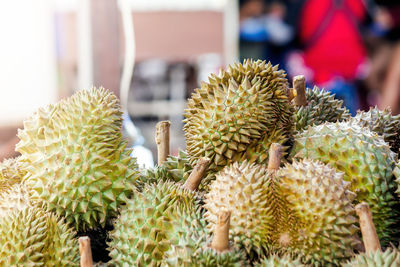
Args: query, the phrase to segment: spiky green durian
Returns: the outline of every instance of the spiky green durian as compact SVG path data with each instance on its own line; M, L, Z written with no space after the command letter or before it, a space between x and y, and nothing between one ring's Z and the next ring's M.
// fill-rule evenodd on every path
M349 119L350 122L359 124L361 127L365 127L378 134L383 136L384 140L389 144L393 152L399 155L400 141L400 115L392 115L391 109L387 108L384 110L380 110L376 107L372 108L372 106L368 112L360 111L357 112L356 116Z
M238 63L233 66L228 66L227 70L222 70L219 75L212 74L208 83L204 82L192 95L188 102L188 106L185 112L184 128L187 145L187 150L192 164L201 157L207 157L211 159L209 170L218 171L228 164L246 158L253 158L254 154L259 153L256 148L262 146L258 143L264 136L268 136L267 141L275 138L270 136L272 128L285 138L290 134L292 124L292 109L288 97L288 83L284 71L264 61L245 60L242 64ZM250 146L255 146L250 151L257 150L253 153L246 155ZM266 155L263 162L267 162ZM264 147L270 146L267 142Z
M374 252L358 254L350 261L343 266L345 267L396 267L400 266L400 252L396 249L392 248L388 248L385 252L378 251Z
M343 181L343 172L338 172L333 168L320 162L306 159L299 161L295 161L279 170L279 180L280 192L286 200L286 204L290 209L289 216L293 217L290 224L280 229L277 242L279 247L284 250L300 257L303 262L318 266L337 266L352 256L355 245L359 244L357 235L358 229L356 225L357 221L354 207L352 203L356 195L348 190L349 183Z
M110 233L111 241L109 244L110 255L112 259L111 263L120 266L159 266L164 257L164 253L170 249L172 244L178 241L182 233L183 234L187 233L186 226L191 224L196 225L196 221L190 220L188 221L186 216L176 216L177 209L183 209L179 212L188 214L198 212L198 198L196 193L183 188L180 184L162 181L156 184L145 184L142 192L135 193L133 197L121 211L120 217L115 221L114 230Z
M121 127L122 122L119 102L116 96L103 88L93 89L80 91L71 97L55 105L40 109L24 122L24 129L18 131L18 136L21 140L15 148L22 154L21 159L26 165L27 175L25 179L26 184L34 190L39 198L47 204L51 210L63 216L79 230L104 226L108 219L117 215L117 209L133 193L135 181L138 173L135 159L129 157L130 151L126 150L126 141L122 140Z
M257 267L305 267L308 265L303 265L300 260L299 258L294 259L288 255L279 256L275 254L263 259L261 262L255 265Z
M392 176L392 170L394 166L395 156L381 136L357 125L344 122L339 123L327 123L322 125L311 127L295 136L295 142L292 152L293 156L299 158L306 158L319 160L336 168L344 173L344 180L351 183L350 190L357 194L355 204L364 201L368 203L371 209L375 226L376 226L378 235L383 242L394 241L394 235L397 231L393 226L398 220L397 211L393 208L398 202L394 194L397 185Z
M239 249L231 247L229 250L223 252L219 252L210 247L210 235L205 222L200 211L195 213L179 212L174 213L175 217L172 221L179 221L179 217L185 217L186 226L180 227L178 232L175 234L176 238L174 243L171 247L165 254L162 266L167 266L171 267L175 266L190 267L188 266L207 267L238 266L248 266L245 253Z
M343 100L335 99L334 95L329 92L314 86L314 89L307 88L306 91L307 106L295 106L295 113L294 126L297 131L301 131L307 128L307 126L319 125L326 122L333 122L342 121L350 118L350 114L347 108L343 107Z
M79 254L77 241L74 237L75 234L69 226L63 222L64 220L51 212L47 211L45 207L39 205L30 198L29 190L22 185L16 184L8 190L0 195L0 266L79 266Z
M12 158L4 160L0 165L0 193L3 192L9 188L13 185L17 183L20 183L22 179L26 173L23 167L21 162L19 161L19 157L15 157L17 158Z
M207 211L204 216L208 222L208 227L213 233L217 222L217 216L220 211L231 211L230 232L231 239L237 244L243 247L251 257L257 257L263 254L267 251L270 238L271 229L273 224L273 219L269 205L269 185L270 181L267 173L267 169L264 165L251 164L246 161L242 163L236 162L226 167L216 175L216 179L210 184L210 190L205 197L205 207Z

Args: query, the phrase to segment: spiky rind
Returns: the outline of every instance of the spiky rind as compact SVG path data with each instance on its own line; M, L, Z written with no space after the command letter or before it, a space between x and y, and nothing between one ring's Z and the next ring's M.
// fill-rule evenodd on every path
M270 136L270 129L277 128L284 135L289 135L292 125L292 108L288 99L288 83L284 72L277 67L263 61L244 60L243 64L238 63L233 66L228 66L227 70L221 71L219 75L211 75L208 83L204 82L192 95L188 102L188 107L185 111L184 129L187 143L187 149L192 165L201 157L207 157L211 159L210 170L217 171L230 163L238 160L243 157L249 145L261 139L265 136Z
M20 210L26 207L26 206L30 206L34 205L36 201L33 198L33 192L29 188L22 184L15 184L10 187L7 191L0 193L0 218L5 216L14 210Z
M333 168L320 162L305 159L300 161L294 161L293 164L287 164L284 168L279 171L279 183L282 195L286 198L287 203L291 210L290 215L295 217L291 225L286 225L284 232L280 232L280 236L277 242L280 248L302 258L303 262L318 266L340 265L344 261L348 260L352 256L354 247L359 244L357 236L358 228L356 225L357 221L354 207L352 203L356 195L349 191L349 183L343 181L343 172L338 172Z
M0 218L0 266L79 266L79 254L77 241L74 238L74 232L65 224L61 218L39 206L35 205L31 206L27 205L25 207L14 210L4 217Z
M270 239L270 233L273 226L273 219L269 205L269 184L270 182L265 165L251 164L246 161L242 163L236 162L226 167L216 175L216 180L211 183L210 190L205 197L205 206L206 210L205 217L209 224L208 225L210 232L214 232L214 229L217 222L217 216L220 211L231 211L230 231L230 235L235 244L240 244L251 257L256 257L265 253L268 248L268 244Z
M49 205L49 209L63 216L78 229L83 230L105 225L106 221L110 218L117 215L118 206L124 203L133 192L138 173L135 159L130 157L130 151L126 150L126 142L122 139L121 128L122 121L119 102L116 96L103 88L93 89L80 91L71 97L55 105L40 109L32 116L24 121L24 129L18 132L20 141L15 148L22 154L21 160L26 163L28 175L24 178L28 186L35 190L38 197Z
M133 197L121 211L120 217L115 221L114 230L110 233L111 241L109 244L111 262L117 266L158 266L163 259L164 253L170 249L172 244L178 240L181 234L185 232L184 227L190 223L185 220L185 216L175 216L176 209L183 209L183 212L192 213L196 213L198 202L197 194L182 188L180 184L176 184L172 182L160 182L156 184L145 184L142 192L136 193ZM179 218L178 222L175 218Z
M5 191L15 184L20 183L22 179L26 173L22 165L22 162L20 162L19 157L15 157L17 158L12 158L4 160L0 165L0 193Z
M392 248L388 248L385 252L378 251L374 252L358 254L350 261L343 265L345 267L396 267L400 266L400 252L396 249Z
M295 258L295 259L287 254L280 256L274 254L270 256L265 258L259 263L254 266L257 267L306 267L307 265L302 264L301 260L299 258Z
M295 143L292 152L293 156L299 158L307 158L319 160L336 168L344 173L344 180L351 183L350 190L357 194L355 203L364 201L368 203L371 209L375 225L377 229L378 235L383 243L394 241L396 230L393 226L398 220L398 216L394 207L398 202L394 193L398 185L393 178L392 173L395 161L395 156L381 136L357 125L344 122L339 123L327 123L322 125L311 127L295 136Z
M378 134L383 136L384 140L389 144L393 152L399 155L400 141L400 115L392 115L390 107L380 110L376 107L372 108L372 106L368 112L360 111L357 112L356 116L349 119L350 123L356 123L362 127L365 127Z
M347 108L343 107L343 100L335 99L335 95L330 93L329 91L326 91L315 86L313 89L307 88L306 91L307 106L295 106L295 113L294 126L297 131L301 131L307 128L307 126L319 125L326 122L333 122L342 121L350 118L350 114Z

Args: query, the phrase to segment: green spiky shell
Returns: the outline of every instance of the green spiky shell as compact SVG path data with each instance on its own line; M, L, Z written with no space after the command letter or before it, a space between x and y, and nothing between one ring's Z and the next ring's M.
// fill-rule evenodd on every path
M38 197L48 204L50 209L63 216L78 229L88 229L103 226L110 217L116 216L119 205L125 203L127 197L133 193L135 181L138 173L135 159L129 157L130 151L126 150L126 141L122 140L121 127L122 122L119 102L116 96L103 88L93 89L80 91L71 97L55 105L40 109L32 116L24 121L24 129L18 131L18 136L21 140L15 148L22 154L21 160L25 162L27 173L26 184L36 191Z
M121 211L120 217L115 221L114 230L110 233L111 241L109 244L110 255L112 259L112 264L119 266L158 266L163 259L164 253L170 249L172 244L179 238L179 233L186 233L185 225L191 222L186 221L186 216L176 216L177 209L183 209L182 212L193 213L197 213L198 198L196 193L182 188L180 184L176 184L172 182L160 182L156 184L145 184L142 192L135 193L133 197Z
M244 60L243 64L237 64L228 67L226 71L221 71L219 76L212 74L208 83L202 83L200 88L195 90L188 102L188 106L185 112L184 128L187 145L187 151L191 159L192 164L201 157L207 157L211 159L210 170L217 171L231 162L237 161L244 157L248 159L254 155L244 156L250 145L259 146L258 140L270 135L270 130L276 127L278 132L284 135L289 135L292 125L292 108L288 99L288 83L284 72L277 67L263 61ZM268 147L269 143L264 145Z
M392 248L388 248L385 252L378 251L374 252L358 254L350 261L343 266L345 267L396 267L400 266L400 252L396 249Z
M280 233L280 240L277 241L280 247L289 252L302 258L303 262L309 263L315 266L337 266L342 262L347 260L352 256L354 247L359 244L357 236L358 228L356 225L357 221L354 207L352 203L356 195L348 190L349 183L343 181L343 172L338 172L333 168L320 162L305 159L300 161L295 161L290 165L288 164L279 171L279 184L281 188L281 194L286 197L287 205L291 208L290 216L295 217L291 225L286 225L286 229Z
M392 226L398 221L397 217L397 213L394 207L398 201L394 195L397 186L392 176L392 170L394 166L395 156L381 136L357 125L342 122L340 123L328 123L318 126L310 127L296 136L294 146L292 150L292 155L298 158L307 158L319 160L336 168L344 173L344 180L351 183L350 190L357 194L355 204L364 201L368 203L371 209L378 235L384 244L394 238L393 234L398 231Z
M384 139L390 146L393 152L399 155L400 141L400 115L392 115L391 109L387 108L384 110L380 110L376 107L372 108L372 106L368 112L360 111L357 112L356 116L349 119L350 122L359 124L362 127L366 127L380 135L382 135Z
M333 122L342 121L348 119L350 115L349 111L343 105L343 100L335 99L334 94L332 94L328 91L326 91L315 86L313 89L307 88L306 91L307 106L295 106L295 114L294 125L296 130L299 131L303 130L307 128L307 126L319 125L326 122Z
M65 223L63 219L49 211L43 206L36 203L32 200L28 189L20 184L16 184L8 190L0 195L0 266L79 266L79 258L78 241L74 238L75 234L72 229Z
M256 164L251 164L246 161L242 163L236 162L226 167L216 175L216 179L210 184L210 190L205 196L205 209L207 210L204 216L208 222L208 227L210 232L214 232L214 228L217 222L217 216L220 211L231 211L230 230L230 235L235 244L242 246L251 257L257 257L266 251L269 242L272 224L272 216L269 207L269 180L266 174L267 170L265 166Z
M0 193L3 192L15 184L20 183L26 172L23 167L21 162L19 161L19 157L15 157L17 158L12 158L4 160L0 165Z
M307 266L302 264L299 258L294 259L288 255L279 256L275 254L263 259L260 263L259 263L254 266L257 267L304 267Z

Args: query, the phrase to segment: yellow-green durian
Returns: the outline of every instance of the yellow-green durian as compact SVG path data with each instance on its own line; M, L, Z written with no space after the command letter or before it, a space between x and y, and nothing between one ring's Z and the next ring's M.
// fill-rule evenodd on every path
M400 153L399 149L400 147L400 115L393 115L390 108L385 108L384 110L380 110L376 107L372 108L372 106L368 112L360 111L357 112L356 116L349 119L350 123L355 123L361 126L361 127L365 127L378 134L383 136L384 140L390 145L392 151L399 155Z
M279 256L275 254L272 255L265 258L259 263L254 266L257 267L306 267L307 265L302 264L301 260L298 258L293 259L291 256L287 255Z
M128 196L133 193L138 173L135 159L130 157L130 151L126 149L126 141L122 139L121 127L122 121L119 101L116 96L103 88L79 91L71 97L56 104L41 108L24 122L24 129L18 131L19 142L15 149L22 154L21 159L26 167L27 174L24 179L26 184L35 191L37 196L44 202L48 204L49 209L66 218L68 222L72 222L79 231L104 226L107 220L117 215L118 207L126 202Z
M184 128L187 146L187 151L192 163L202 157L211 158L210 171L217 171L232 162L245 159L252 161L266 163L268 155L255 159L261 151L257 148L269 147L269 140L274 140L273 132L278 133L283 141L289 136L292 126L292 107L289 102L288 91L288 83L284 71L264 61L245 60L242 64L238 63L228 67L217 75L212 74L207 82L203 82L200 88L196 89L189 100L185 113ZM265 138L266 144L259 144Z
M307 128L308 126L319 125L326 122L333 122L342 121L350 118L350 114L347 108L343 106L343 100L335 99L335 95L330 93L329 91L326 91L315 86L313 89L307 88L306 91L306 95L307 105L303 106L295 106L294 126L297 131L301 131Z
M195 192L185 189L181 185L168 181L166 182L162 181L154 184L145 184L142 191L134 194L133 196L122 209L120 215L114 224L114 229L110 234L111 241L109 243L110 255L112 259L111 263L117 266L160 266L166 252L171 249L171 246L180 240L184 234L188 234L188 226L193 226L201 225L201 222L196 222L195 216L187 216L184 214L194 214L199 213L198 208L198 197Z
M8 190L4 192L0 195L0 266L79 266L79 260L78 241L74 238L75 234L69 225L65 224L63 219L53 213L48 211L45 206L38 204L30 198L29 190L22 185L16 184Z
M9 188L13 185L21 182L22 179L26 173L18 157L15 158L6 159L1 163L0 164L0 193L3 192Z
M397 242L396 238L394 234L399 231L393 226L399 221L399 217L395 207L399 203L394 193L398 186L392 174L396 159L395 155L383 138L370 130L348 122L341 122L339 123L327 123L309 128L295 136L295 142L291 154L296 158L306 158L319 160L336 168L344 173L344 180L350 182L350 190L357 195L355 203L364 201L369 203L378 235L383 243L392 242Z
M352 203L356 195L349 191L349 183L343 180L343 173L337 171L333 168L320 162L305 159L300 161L295 161L279 170L278 179L281 195L285 198L286 204L290 211L287 215L293 218L284 222L288 223L280 228L275 241L279 248L301 258L303 262L315 266L337 266L351 257L355 246L359 243L357 235L358 229L356 225L357 221L354 207ZM276 220L278 224L281 220Z
M267 251L271 236L271 230L274 224L270 204L270 186L269 188L270 181L266 166L253 163L253 165L245 161L242 163L234 163L226 167L217 174L215 179L210 185L210 191L205 195L204 206L207 211L204 216L208 222L207 226L211 232L214 232L216 225L219 211L231 211L230 232L231 240L245 249L246 253L252 258L258 257Z
M345 267L396 267L400 266L400 253L397 249L393 248L387 248L384 252L380 251L359 254L355 256L352 260L343 265Z

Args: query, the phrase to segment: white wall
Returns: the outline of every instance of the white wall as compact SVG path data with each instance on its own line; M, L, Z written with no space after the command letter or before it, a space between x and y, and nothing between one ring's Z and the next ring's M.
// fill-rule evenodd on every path
M56 101L57 97L55 45L54 32L54 23L52 6L53 2L50 0L11 0L7 1L1 1L0 6L0 125L19 124L21 120L37 109L39 107Z

